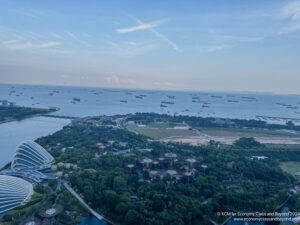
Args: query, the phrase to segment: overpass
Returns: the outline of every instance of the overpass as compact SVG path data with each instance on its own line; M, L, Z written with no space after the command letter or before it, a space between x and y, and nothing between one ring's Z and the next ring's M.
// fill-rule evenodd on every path
M84 201L72 188L72 187L69 186L66 181L62 181L65 187L79 202L94 216L99 220L103 220L103 216L102 216L95 211L87 205Z

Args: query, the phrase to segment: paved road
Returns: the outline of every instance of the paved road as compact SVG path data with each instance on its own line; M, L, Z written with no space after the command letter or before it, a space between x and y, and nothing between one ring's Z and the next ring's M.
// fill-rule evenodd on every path
M283 205L284 206L291 197L292 195L288 193L287 196L288 196L286 200L276 208L276 210L280 209Z
M69 186L66 181L62 181L67 190L82 204L85 208L99 220L103 220L103 217L96 212L86 204L82 198Z
M220 225L211 219L208 220L214 225Z

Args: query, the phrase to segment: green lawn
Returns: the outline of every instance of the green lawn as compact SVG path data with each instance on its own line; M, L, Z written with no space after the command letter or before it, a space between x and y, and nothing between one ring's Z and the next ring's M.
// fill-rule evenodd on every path
M156 123L151 123L147 124L147 127L156 128L172 128L176 126L184 126L184 125L180 123L176 123L162 122L154 122Z
M296 175L294 174L300 171L300 162L294 161L288 161L286 162L281 162L280 164L280 168L284 171L292 175ZM298 178L299 180L299 176L297 176Z

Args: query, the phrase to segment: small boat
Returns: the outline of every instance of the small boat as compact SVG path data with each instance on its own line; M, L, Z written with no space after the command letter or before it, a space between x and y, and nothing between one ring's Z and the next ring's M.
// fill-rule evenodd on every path
M289 109L298 109L298 107L294 106L289 106L285 108Z
M192 97L193 100L200 100L200 98L198 97Z
M236 103L240 101L235 100L228 100L228 102L235 102Z
M161 101L161 104L174 104L174 102L166 101Z
M160 103L160 107L165 108L167 107L167 105L161 104Z
M253 100L258 100L254 97L247 97L243 96L240 98L244 99Z
M120 102L124 103L128 103L128 101L126 100L120 100Z
M80 99L79 98L75 98L74 96L73 101L80 101Z

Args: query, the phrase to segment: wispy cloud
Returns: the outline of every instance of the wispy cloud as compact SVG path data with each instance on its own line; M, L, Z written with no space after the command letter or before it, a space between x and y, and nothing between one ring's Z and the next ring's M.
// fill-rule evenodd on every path
M136 84L136 81L134 79L128 78L121 78L118 76L114 74L114 75L109 76L105 77L105 79L108 83L121 84Z
M31 39L37 41L39 41L45 39L45 37L39 33L30 31L26 32L24 32L23 35L25 35L27 39Z
M296 1L294 1L290 2L283 7L281 11L281 16L283 19L287 19L290 20L289 24L281 28L278 34L285 34L293 32L300 30L300 1L298 0Z
M211 45L213 46L209 46L205 47L205 50L208 52L214 52L222 50L228 48L233 47L229 45Z
M4 45L8 45L13 44L19 42L19 40L6 40L8 41L3 41L2 44Z
M68 74L62 74L60 77L64 79L69 79L71 76Z
M119 57L126 58L130 58L137 57L135 56L146 54L144 53L149 52L157 48L157 46L155 43L149 42L136 42L130 41L132 42L116 43L111 41L107 41L107 43L109 46L107 50L108 50L108 52L118 55Z
M81 39L74 34L74 33L68 31L66 32L67 34L68 35L75 40L80 43L88 47L93 47L93 46L84 40Z
M259 42L262 42L264 39L264 37L260 36L249 37L245 36L241 36L225 35L221 35L217 34L219 35L213 35L213 40L217 42L224 42L236 44L241 43Z
M49 32L49 34L53 37L58 39L62 39L61 35L58 34L53 32Z
M39 10L30 10L24 9L22 10L16 10L15 12L20 15L32 18L33 19L39 19L41 17L45 17L47 14L46 13Z
M81 39L78 39L76 35L71 32L67 32L68 35L74 39L79 40Z
M282 11L281 13L282 17L287 18L291 18L292 20L296 20L300 19L300 1L298 0L296 1L288 2L290 3L286 4L282 9Z
M23 36L18 34L13 34L13 38L14 37L20 40L25 40L27 39Z
M299 23L295 23L284 27L280 29L281 30L277 33L280 34L285 34L293 32L300 30L300 20Z
M177 85L172 82L168 81L156 81L152 83L153 85L151 86L155 89L165 89L163 90L170 89L176 89L177 87Z
M32 49L40 49L53 47L61 45L60 44L60 42L50 42L40 43L24 42L20 42L16 40L9 40L7 41L3 41L2 43L7 49L11 50L15 50Z
M253 37L239 36L227 35L213 34L211 38L211 40L209 44L204 46L200 46L195 49L202 51L200 52L211 52L209 53L220 51L231 48L233 48L240 45L248 43L263 42L264 38L265 37Z
M122 33L126 33L139 30L148 30L155 35L155 36L169 44L175 51L180 51L180 50L179 46L172 41L164 35L156 30L154 27L156 27L166 22L166 19L150 23L147 23L149 24L143 22L139 19L132 15L127 15L131 18L138 23L138 26L127 28L117 30L117 32Z
M159 38L163 40L169 44L171 47L172 45L173 50L177 51L181 51L180 50L177 44L176 44L166 37L166 36L159 32L154 29L151 29L151 32L157 36Z
M224 50L225 49L231 48L234 46L227 44L212 44L210 45L204 46L200 46L196 47L196 50L202 52L206 52L211 53Z
M120 80L118 76L114 75L110 75L112 76L105 77L105 80L109 83L113 83L111 82L115 83L119 83Z
M144 23L137 26L127 28L119 29L115 30L119 33L126 33L140 30L144 30L153 28L158 26L166 22L167 20L168 19L164 19L162 20L156 21L149 23Z

